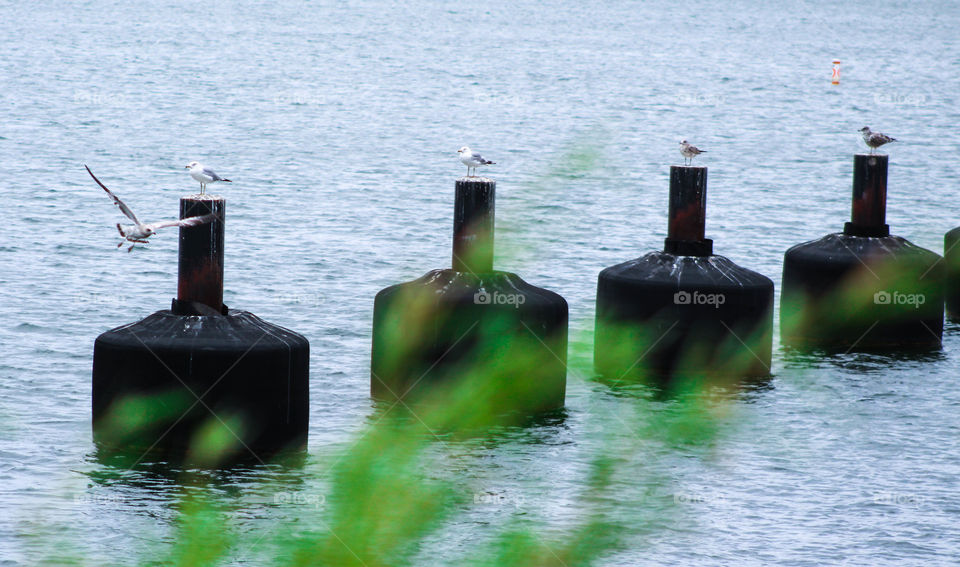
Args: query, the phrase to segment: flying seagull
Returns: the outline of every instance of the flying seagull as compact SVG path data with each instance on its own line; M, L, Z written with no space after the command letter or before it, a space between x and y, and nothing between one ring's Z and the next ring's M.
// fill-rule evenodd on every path
M685 159L684 164L687 165L692 165L692 159L702 153L706 153L706 151L698 148L688 143L686 139L680 142L680 152Z
M205 190L207 184L219 181L227 182L231 182L233 181L221 177L211 169L204 166L196 161L191 161L185 168L190 170L190 176L195 180L199 182L201 186L201 190L200 194L204 194Z
M124 239L117 247L122 247L127 240L132 243L128 249L130 253L136 243L148 243L147 239L155 233L158 229L175 226L182 227L189 227L201 225L212 221L217 217L213 213L200 216L189 217L184 219L145 223L140 222L132 210L95 177L89 167L84 165L88 172L95 181L110 197L126 217L133 221L134 225L126 225L116 224L119 233Z
M875 149L888 143L896 141L896 139L878 132L873 132L867 125L860 130L864 141L871 149L870 153L873 154Z
M460 161L468 167L467 176L471 176L470 172L472 168L475 177L476 172L476 167L484 165L491 165L496 163L483 158L480 153L473 151L468 147L464 146L457 151L460 155Z

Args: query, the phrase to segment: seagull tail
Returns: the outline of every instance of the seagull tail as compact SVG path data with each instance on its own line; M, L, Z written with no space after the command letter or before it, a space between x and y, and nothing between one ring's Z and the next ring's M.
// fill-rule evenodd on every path
M232 182L231 180L227 179L220 179L220 181L227 182Z
M126 236L124 232L121 227L120 223L117 223L116 226L118 231L121 236L125 238Z
M490 160L485 160L484 165L491 165L496 164L496 162L488 161Z

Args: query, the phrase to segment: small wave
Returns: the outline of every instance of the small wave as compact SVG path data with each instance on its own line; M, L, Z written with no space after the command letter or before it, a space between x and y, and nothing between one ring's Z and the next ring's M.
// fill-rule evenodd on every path
M31 332L36 333L45 332L51 330L50 328L36 325L29 323L22 323L13 328L14 331L23 332Z

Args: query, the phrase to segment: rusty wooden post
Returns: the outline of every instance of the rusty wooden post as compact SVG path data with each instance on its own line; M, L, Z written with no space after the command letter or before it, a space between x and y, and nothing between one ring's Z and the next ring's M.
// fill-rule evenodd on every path
M177 303L184 306L200 304L205 305L218 313L223 311L225 201L222 197L209 195L193 195L182 197L180 203L180 219L214 213L217 219L209 223L197 226L180 228L179 240L178 287Z

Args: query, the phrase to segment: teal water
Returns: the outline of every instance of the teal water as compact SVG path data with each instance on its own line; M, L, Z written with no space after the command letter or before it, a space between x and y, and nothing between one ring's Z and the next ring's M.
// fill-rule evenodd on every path
M117 212L82 169L85 162L144 218L172 218L179 195L196 189L182 166L197 159L235 182L216 189L228 198L226 302L306 335L311 342L311 427L306 469L267 467L225 472L211 481L230 506L231 527L247 545L230 550L231 563L263 564L276 537L323 504L329 463L349 447L374 414L368 392L370 321L376 291L448 264L454 176L463 174L455 150L466 143L497 163L497 266L563 295L570 303L572 348L566 420L500 433L495 442L436 443L434 475L456 485L467 501L419 549L416 564L455 564L518 518L561 530L586 513L578 504L591 456L605 449L621 455L621 471L600 511L630 519L628 545L605 556L602 564L945 564L960 556L958 326L947 325L942 353L913 358L870 355L796 356L776 348L772 381L721 403L709 442L683 443L657 432L675 419L676 406L639 392L615 390L594 381L588 366L596 275L603 268L660 247L665 236L668 166L680 160L676 142L683 137L708 150L697 162L710 167L707 230L718 252L779 282L782 254L791 245L841 229L848 215L853 153L863 150L856 131L865 124L892 135L888 219L894 233L939 252L943 233L958 224L956 202L960 111L960 9L948 3L797 1L768 6L741 2L574 5L567 3L158 3L90 1L0 4L0 161L2 165L0 243L0 553L3 564L34 564L60 549L94 564L143 564L173 539L184 487L175 474L148 467L129 471L96 458L90 432L90 369L93 340L99 333L166 307L176 290L176 234L159 234L145 250L116 251ZM832 59L842 59L841 85L829 84ZM300 497L277 500L278 485Z

